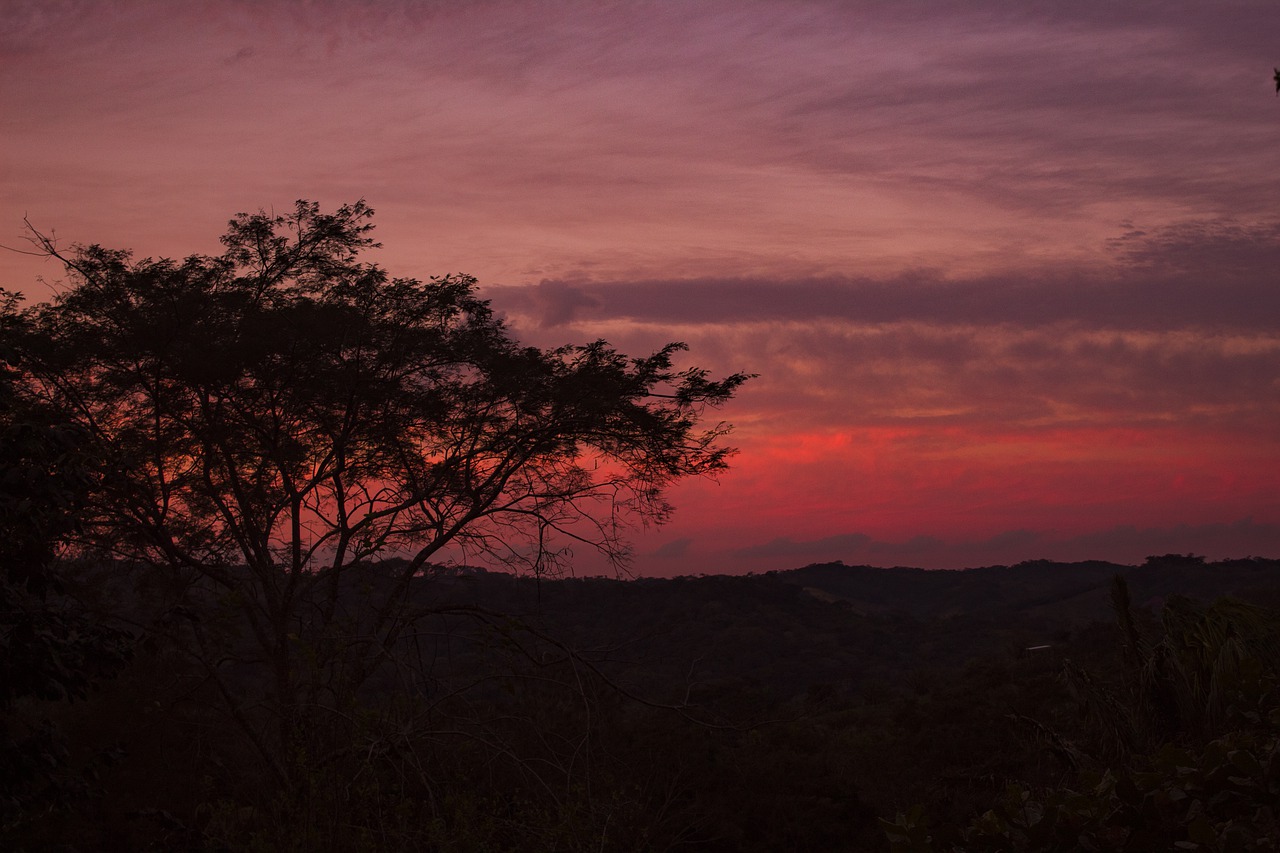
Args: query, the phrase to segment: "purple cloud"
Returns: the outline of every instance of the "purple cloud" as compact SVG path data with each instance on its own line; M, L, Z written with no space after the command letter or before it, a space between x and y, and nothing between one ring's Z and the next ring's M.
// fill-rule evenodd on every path
M1107 243L1117 260L1111 267L1050 265L1013 272L964 278L947 277L936 271L909 272L886 278L863 277L690 279L597 282L544 280L537 285L490 285L485 291L508 311L540 314L551 294L572 295L574 312L584 321L627 320L646 323L721 324L740 322L845 321L869 324L911 321L955 326L967 324L1010 324L1022 326L1073 323L1107 329L1163 329L1208 327L1220 329L1271 330L1280 311L1280 287L1275 286L1274 271L1280 268L1280 222L1244 222L1216 217L1142 230L1132 227Z

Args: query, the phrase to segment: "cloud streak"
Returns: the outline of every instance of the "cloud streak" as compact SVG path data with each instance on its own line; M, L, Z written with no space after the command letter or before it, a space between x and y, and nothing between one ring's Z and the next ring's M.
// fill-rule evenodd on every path
M845 321L866 324L903 322L1035 326L1069 323L1095 328L1136 330L1198 328L1225 330L1271 331L1280 312L1280 288L1275 285L1274 270L1280 269L1280 221L1243 223L1227 218L1179 222L1147 231L1132 227L1107 242L1115 258L1110 265L1050 265L982 276L955 278L936 270L912 271L887 278L857 277L686 279L619 281L545 279L535 285L491 285L486 291L508 311L527 314L541 327L577 322L625 320L648 323L725 324L744 322Z

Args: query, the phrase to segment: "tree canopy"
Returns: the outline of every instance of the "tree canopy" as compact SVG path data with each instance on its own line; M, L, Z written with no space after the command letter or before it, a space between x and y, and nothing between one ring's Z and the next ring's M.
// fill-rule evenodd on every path
M297 730L297 708L358 689L416 618L405 606L409 591L437 560L492 561L539 575L561 569L575 546L596 548L619 564L628 559L624 532L629 521L662 522L670 512L663 489L682 477L713 474L726 467L725 424L703 424L707 409L727 401L748 377L740 372L717 380L700 368L676 369L677 342L644 357L627 357L602 341L547 350L519 344L467 275L396 279L361 255L372 246L372 210L361 201L328 213L302 200L286 215L240 214L230 221L221 255L136 260L129 251L77 245L67 250L33 229L36 249L64 263L70 281L52 302L23 310L5 300L2 327L15 400L74 430L89 480L77 504L73 548L168 572L177 588L205 590L202 601L231 600L257 646L241 659L268 665L274 677L266 705L279 724L278 744ZM391 587L367 613L343 613L343 583L381 561ZM280 750L267 743L260 720L245 715L262 704L226 691L239 722L281 773ZM201 628L187 645L217 680L229 657Z
M359 256L371 246L372 211L361 201L326 215L315 203L300 202L289 215L242 214L231 220L222 256L134 261L129 252L88 245L63 254L51 240L36 234L40 247L65 263L73 284L52 303L28 311L19 349L26 390L90 433L100 466L98 488L84 520L88 540L129 556L192 568L216 577L229 564L299 576L393 552L408 555L414 572L448 546L540 572L556 565L566 542L586 543L617 559L626 558L620 525L628 515L661 522L669 512L661 493L675 478L721 471L731 450L720 444L725 426L700 427L704 407L723 403L747 377L740 373L715 381L700 369L674 370L675 342L644 358L627 358L602 341L547 351L518 345L467 276L451 275L422 281L394 278Z

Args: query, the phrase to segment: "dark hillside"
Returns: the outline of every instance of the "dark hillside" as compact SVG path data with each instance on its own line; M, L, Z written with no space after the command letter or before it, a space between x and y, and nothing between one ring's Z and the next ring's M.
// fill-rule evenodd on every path
M380 663L334 724L331 743L350 743L317 762L308 803L280 802L208 676L165 641L164 633L190 630L225 649L220 676L232 693L259 690L269 674L244 642L247 630L221 598L116 564L70 574L68 586L96 617L158 626L127 671L82 702L43 705L66 733L71 763L95 775L74 815L31 820L14 837L27 849L300 849L288 820L308 820L310 845L344 834L335 849L450 850L667 850L732 851L888 849L878 821L922 803L933 820L957 827L984 810L1015 780L1038 786L1060 785L1067 769L1045 746L1043 731L1084 743L1090 732L1061 676L1068 660L1105 686L1122 684L1124 672L1110 590L1116 574L1127 580L1139 627L1149 639L1160 636L1158 610L1176 594L1207 602L1228 594L1266 605L1280 601L1280 561L1253 559L1213 563L1169 555L1135 566L1038 562L951 572L826 564L759 575L626 580L598 578L533 579L473 570L435 569L407 605L424 613L416 630L376 654ZM367 630L367 615L392 590L395 564L345 576L340 603L351 644ZM333 638L299 634L299 649L318 648Z
M1168 555L1150 558L1140 567L1097 561L1070 563L1032 561L1010 566L996 566L956 571L931 571L904 568L884 569L865 566L846 566L840 563L814 565L781 574L785 580L847 602L861 613L903 612L922 617L945 617L985 613L1006 616L1032 614L1048 623L1069 625L1110 616L1109 587L1115 574L1125 578L1138 605L1157 608L1172 593L1208 601L1226 594L1264 603L1272 600L1280 580L1280 560L1249 558L1207 563L1202 558Z
M1156 611L1171 594L1207 601L1229 594L1267 606L1280 596L1280 560L1249 559L1212 563L1172 556L1149 559L1142 567L1095 562L1065 564L1042 561L950 572L824 564L760 575L624 580L589 578L538 582L482 572L448 579L430 593L451 600L476 602L530 621L582 648L606 649L620 671L637 682L653 686L737 684L758 686L781 700L818 685L854 693L866 682L897 682L914 670L959 668L972 658L1009 655L1031 646L1059 643L1113 621L1110 588L1116 574L1127 579L1136 606Z

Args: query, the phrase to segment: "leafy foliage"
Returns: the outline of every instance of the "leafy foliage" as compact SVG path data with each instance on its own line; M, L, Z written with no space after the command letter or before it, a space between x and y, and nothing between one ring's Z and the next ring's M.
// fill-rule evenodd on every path
M1162 638L1155 642L1145 640L1134 616L1126 583L1117 576L1112 593L1120 628L1124 679L1116 690L1077 667L1067 666L1067 681L1090 727L1089 743L1066 751L1078 769L1073 783L1037 789L1022 784L1011 784L1001 800L965 828L930 828L920 808L881 822L895 851L919 853L939 849L966 851L1134 851L1157 850L1251 851L1280 849L1280 827L1275 810L1280 792L1280 616L1226 597L1204 608L1175 596L1164 605Z
M68 426L43 422L39 412L26 409L13 392L14 372L0 362L0 541L0 840L6 840L35 814L64 809L90 792L84 769L72 765L60 731L48 717L30 711L27 706L34 701L56 702L86 698L94 682L118 673L133 649L129 633L106 624L66 595L55 559L62 542L75 531L77 510L89 486L81 432ZM10 318L15 298L1 293ZM7 346L0 355L13 357Z
M53 304L32 311L21 349L26 390L53 405L88 434L103 468L84 526L94 540L130 557L197 570L225 584L219 569L239 561L258 572L337 570L392 551L411 555L409 574L449 545L542 571L554 565L553 533L588 542L622 559L619 523L627 511L661 520L667 512L660 489L678 477L720 471L730 451L717 443L725 428L696 429L702 408L726 401L746 376L711 381L702 369L673 370L674 343L647 358L629 359L600 342L546 352L517 345L465 275L429 280L395 279L357 257L370 246L371 211L360 202L326 215L310 202L286 216L240 215L230 223L223 256L133 262L127 252L89 247L63 258L77 283Z
M547 350L518 345L467 276L399 280L361 258L374 244L370 210L362 201L325 214L315 203L301 202L287 215L240 214L229 223L222 255L136 261L128 251L91 246L62 251L51 239L33 231L36 247L64 263L72 284L52 303L21 311L11 297L1 314L13 399L76 441L78 487L74 499L73 524L55 533L70 551L134 585L119 613L162 645L187 655L194 689L217 701L281 793L262 796L292 814L316 814L308 793L365 746L417 743L442 705L429 696L430 666L412 655L424 620L439 608L417 592L446 560L491 562L540 577L558 574L577 546L593 548L625 566L627 525L666 520L665 488L682 477L716 474L727 465L726 425L702 423L707 410L730 399L747 375L714 379L702 368L677 369L678 342L640 359L624 356L602 341ZM367 704L374 687L397 682L411 690L407 711ZM85 670L80 660L45 687L74 688L69 678ZM462 720L470 713L461 701L445 703Z

